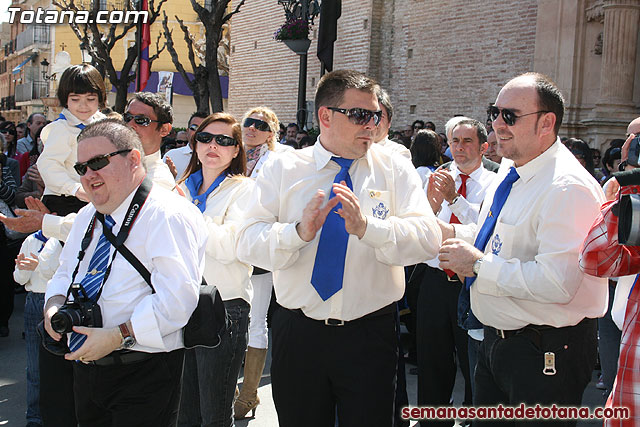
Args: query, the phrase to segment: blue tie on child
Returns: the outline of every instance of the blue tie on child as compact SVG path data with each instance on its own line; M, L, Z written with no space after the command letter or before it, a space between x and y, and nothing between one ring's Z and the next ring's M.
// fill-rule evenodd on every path
M100 237L97 245L88 267L87 273L80 283L85 291L88 298L95 301L100 288L108 265L111 245L103 233ZM75 351L80 348L86 339L86 335L72 332L69 344L69 348L71 352ZM105 225L112 229L115 223L114 219L109 215L105 215Z
M335 212L341 208L340 202L327 216L322 228L312 274L311 283L324 302L342 288L346 253L349 235L345 228L345 220ZM335 177L334 183L345 181L348 187L353 190L352 182L348 172L353 160L336 157L331 158L342 168ZM329 200L336 196L331 189Z
M485 220L476 238L474 246L483 252L494 230L499 215L511 190L513 183L517 181L520 178L515 168L516 167L511 167L508 174L498 187L495 193L492 204ZM469 289L475 280L475 277L466 277L465 282L466 288Z

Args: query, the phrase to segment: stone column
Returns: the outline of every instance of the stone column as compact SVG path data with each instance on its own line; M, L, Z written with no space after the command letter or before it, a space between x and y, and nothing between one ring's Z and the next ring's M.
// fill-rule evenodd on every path
M634 105L633 98L638 32L640 28L640 0L598 0L588 13L597 13L604 16L602 59L600 81L600 96L589 118L582 120L581 124L587 127L587 139L591 146L604 149L612 139L624 137L628 123L639 115Z
M605 104L632 107L635 67L636 69L636 52L640 19L640 0L603 0L604 20L603 51L601 75L600 99L598 104Z

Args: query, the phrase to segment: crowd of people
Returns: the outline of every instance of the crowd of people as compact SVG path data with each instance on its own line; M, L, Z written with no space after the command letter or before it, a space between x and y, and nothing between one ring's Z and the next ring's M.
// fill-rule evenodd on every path
M61 76L57 94L63 110L51 124L40 114L31 115L24 126L0 122L3 147L0 187L3 263L0 303L0 336L8 336L16 282L26 287L24 329L27 352L27 426L129 425L232 426L235 420L255 415L260 402L257 393L269 346L272 352L271 379L279 426L409 426L400 409L408 405L404 363L416 364L418 406L482 406L530 404L579 406L600 351L601 385L614 405L635 395L615 382L621 336L613 300L627 300L609 277L637 273L639 263L612 236L595 249L586 236L597 231L621 193L632 191L615 171L638 166L627 162L630 141L640 130L640 118L629 124L627 139L613 140L602 156L582 140L559 136L564 110L563 96L551 80L534 72L507 81L487 111L486 121L455 115L438 134L434 122L417 120L399 132L392 132L393 107L385 88L360 72L341 70L325 74L318 84L314 105L320 135L280 122L275 112L261 105L247 110L240 120L227 113L192 113L185 130L172 135L173 111L163 96L144 92L132 95L122 116L106 109L106 91L98 70L87 64L69 67ZM198 304L201 279L217 287L229 322L215 347L197 346L185 349L182 331ZM607 249L626 260L625 268L599 268ZM465 380L463 401L451 401L457 369ZM453 425L454 420L423 419L419 425ZM554 420L557 425L575 425L575 420ZM400 336L400 323L404 323L411 335ZM499 422L472 420L473 426ZM244 380L238 388L238 378L244 364Z

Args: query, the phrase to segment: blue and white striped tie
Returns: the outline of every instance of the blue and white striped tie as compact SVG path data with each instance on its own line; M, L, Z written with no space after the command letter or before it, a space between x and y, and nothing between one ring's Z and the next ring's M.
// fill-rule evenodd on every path
M95 301L106 271L108 265L111 245L103 233L100 237L94 253L90 261L87 273L80 283L85 291L88 298ZM72 332L69 344L69 348L72 352L80 348L86 339L86 335ZM110 230L114 226L115 222L111 216L105 215L105 224Z

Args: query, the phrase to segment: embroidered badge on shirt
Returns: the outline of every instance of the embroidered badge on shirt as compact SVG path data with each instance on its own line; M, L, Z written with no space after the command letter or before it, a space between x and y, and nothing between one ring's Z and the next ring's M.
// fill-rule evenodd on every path
M374 217L380 219L386 219L387 215L388 215L389 211L384 204L384 203L380 202L376 207L372 208L372 212Z
M494 255L498 255L502 247L503 243L500 238L499 234L495 234L494 238L492 240L491 246L491 250Z

